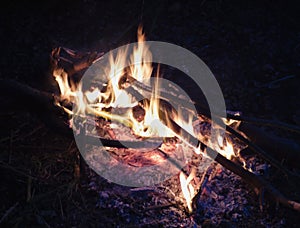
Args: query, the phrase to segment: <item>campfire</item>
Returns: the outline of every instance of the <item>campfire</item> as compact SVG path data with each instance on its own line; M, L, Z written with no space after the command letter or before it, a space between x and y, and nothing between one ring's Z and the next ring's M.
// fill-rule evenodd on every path
M212 115L209 109L196 98L191 99L187 93L177 84L163 77L170 68L163 64L158 64L154 61L155 51L146 45L145 36L140 26L138 30L138 42L133 44L131 49L125 47L111 55L102 53L76 51L63 47L53 48L50 57L51 74L47 88L43 90L9 79L1 79L1 92L10 98L15 98L17 102L26 104L25 108L38 115L41 121L55 133L76 141L77 147L81 153L74 167L75 181L90 179L92 171L110 182L131 187L130 194L151 191L162 193L161 188L170 193L160 206L157 198L146 206L147 210L157 210L158 208L171 207L184 217L202 224L205 215L215 214L214 224L219 224L224 213L230 219L237 220L244 211L244 206L249 204L245 196L248 192L249 185L259 197L259 208L263 211L272 201L300 212L300 204L288 192L282 193L268 178L268 172L276 173L280 180L289 181L291 185L299 181L299 144L293 140L269 134L256 125L272 127L278 130L286 130L299 135L300 127L277 121L248 117L237 111L226 111L226 116ZM248 186L241 190L230 185L241 181L245 182ZM108 199L110 194L104 191L100 194L100 198L109 205ZM237 198L233 200L233 194L240 194ZM84 173L88 169L89 174Z
M116 56L111 55L109 59L109 65L102 71L102 75L91 76L88 86L76 77L76 73L81 72L94 63L101 62L103 53L89 53L85 56L66 48L55 48L51 54L53 69L53 75L60 90L55 96L55 105L69 115L69 127L73 129L75 135L85 135L88 152L82 155L93 169L99 170L104 158L100 156L105 149L114 159L109 160L107 164L112 167L118 162L125 164L126 169L119 173L121 180L136 168L159 165L164 166L168 160L166 168L172 173L176 172L179 177L184 203L190 213L197 207L197 200L201 195L206 181L210 163L215 161L240 176L247 182L251 184L262 194L261 189L265 189L278 201L299 211L299 204L286 198L261 177L255 173L255 170L239 152L248 147L259 154L263 158L284 172L289 173L280 163L268 155L258 146L252 143L247 134L248 128L244 126L244 132L239 127L243 118L239 112L227 112L227 118L221 118L226 126L225 133L219 132L217 139L211 138L210 131L213 123L203 106L191 100L178 86L169 83L163 84L159 83L162 78L160 66L151 63L152 58L150 50L145 44L145 35L140 26L137 34L138 40L132 53L118 52ZM130 58L127 68L123 68L128 54ZM100 139L103 148L95 146ZM199 159L197 163L189 162L193 159ZM204 169L200 176L199 169ZM143 181L149 185L154 183ZM204 111L199 113L199 109ZM167 177L163 176L162 180Z
M2 7L2 52L0 88L1 97L0 166L1 180L0 227L102 227L286 227L299 227L300 197L300 114L299 65L299 39L298 12L293 4L287 4L283 1L253 1L249 2L235 1L231 4L224 1L160 1L154 4L149 1L85 1L40 1L32 4L12 2Z

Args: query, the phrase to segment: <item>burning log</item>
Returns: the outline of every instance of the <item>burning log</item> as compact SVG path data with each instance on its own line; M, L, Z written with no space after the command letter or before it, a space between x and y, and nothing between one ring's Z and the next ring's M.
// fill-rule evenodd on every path
M233 135L243 142L247 144L249 147L251 149L264 159L272 164L279 169L292 176L295 173L292 173L279 162L282 159L286 160L286 163L298 169L300 158L300 145L293 141L283 138L276 137L266 133L259 128L252 125L246 122L241 122L239 129L247 135L251 140L249 140L244 136L236 130L231 127L227 125L226 127L226 131ZM197 110L201 110L205 113L200 113L207 118L209 115L207 110L201 105L195 104L182 100L181 102L187 103L188 109L192 111L192 106L195 105ZM174 99L175 100L181 100L181 97L174 97L174 95L166 91L162 91L160 96L162 101ZM134 96L139 100L143 100L143 96L135 89L130 87L126 90ZM129 80L134 81L135 85L139 88L150 92L150 88L135 80L131 78ZM298 127L291 126L287 124L281 123L279 125L284 127L290 129L295 132L298 132ZM228 115L228 119L233 119L240 120L244 118L239 118L239 115L233 115L229 113ZM260 122L267 123L272 123L272 122L260 120ZM269 151L273 154L268 154L265 150ZM284 151L284 157L283 155L282 151Z
M272 164L290 175L293 175L276 160L282 160L282 151L284 151L286 163L291 166L297 167L299 159L299 153L298 153L300 146L296 143L290 140L284 139L277 137L272 137L268 134L264 133L261 129L246 123L248 122L265 125L269 125L290 130L296 132L300 132L300 127L290 125L284 123L241 116L228 113L228 118L236 120L243 120L240 129L252 140L250 141L234 129L229 126L226 127L226 130L245 143L255 152L264 159L269 161ZM72 50L66 48L62 48L67 54L69 58L62 57L60 56L61 48L55 48L52 53L51 58L54 68L58 66L57 62L64 62L61 66L65 66L67 74L73 74L78 73L89 66L89 65L103 54L91 53L78 53ZM184 102L186 108L190 111L195 107L202 115L209 117L210 115L209 110L198 103L194 103L166 90L161 90L160 88L159 98L168 101L179 101L179 104ZM140 82L131 76L127 75L123 80L128 81L131 85L125 89L128 93L134 96L138 100L142 100L143 96L137 91L140 90L152 93L152 88ZM75 58L78 62L71 62L70 57ZM268 154L265 150L271 152L272 154ZM72 63L70 68L67 63ZM251 143L256 142L258 143Z

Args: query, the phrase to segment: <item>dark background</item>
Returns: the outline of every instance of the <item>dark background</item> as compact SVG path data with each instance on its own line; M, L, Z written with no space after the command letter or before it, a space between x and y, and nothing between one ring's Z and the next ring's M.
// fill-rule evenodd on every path
M241 111L246 115L278 120L300 125L300 92L299 88L300 42L299 4L295 1L175 1L130 1L126 2L86 0L87 1L54 0L50 1L23 2L13 1L1 3L0 27L1 31L0 40L1 48L0 69L0 77L14 79L44 90L48 90L49 55L53 47L61 46L83 51L93 50L106 52L123 44L136 41L136 32L138 25L142 23L148 40L164 41L179 45L195 53L208 65L216 77L223 91L228 109ZM0 212L2 216L16 201L20 206L6 219L7 225L37 223L32 214L38 213L35 204L26 205L26 188L27 174L31 172L35 176L40 177L43 168L37 168L38 164L43 167L48 164L52 171L68 165L70 152L63 153L68 147L69 143L40 123L38 114L9 110L2 106L1 115L1 182ZM34 180L36 195L53 190L58 185L72 180L72 164L64 180L48 179L44 181ZM64 222L59 219L47 222L52 226L56 226L58 222L65 225L80 224L80 221L72 220L70 215ZM188 88L184 79L174 76L173 80ZM56 206L46 202L46 209L57 210ZM297 136L279 132L274 132L298 140ZM15 107L27 105L15 101ZM29 214L24 219L22 210ZM9 169L5 165L10 158ZM57 163L58 158L62 159L63 163ZM8 99L4 95L0 101ZM284 79L274 83L277 79Z
M1 71L1 76L7 78L15 78L39 86L44 80L44 72L47 71L49 54L52 48L58 46L63 46L79 50L96 50L107 51L120 45L136 40L136 32L138 24L142 23L148 39L164 41L179 45L193 52L201 58L211 69L228 99L227 105L232 108L244 111L248 113L253 111L258 112L262 115L277 115L290 121L292 116L297 110L299 106L297 97L299 81L298 77L299 69L299 5L292 1L228 1L153 1L133 1L125 3L85 0L87 1L38 1L34 3L21 3L13 1L1 7L1 42L2 46ZM285 80L273 86L278 88L268 88L268 83L290 75L295 75L290 79ZM258 104L251 107L253 101ZM242 103L237 101L246 98Z

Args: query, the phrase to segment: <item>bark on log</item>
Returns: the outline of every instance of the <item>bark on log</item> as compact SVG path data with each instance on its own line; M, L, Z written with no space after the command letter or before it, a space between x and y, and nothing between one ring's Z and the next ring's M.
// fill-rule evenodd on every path
M271 151L273 156L279 161L283 161L287 166L296 168L300 169L300 145L294 141L284 138L279 137L272 134L264 131L260 128L248 123L242 122L239 128L242 132L245 132L248 138L255 144L260 145L263 149L267 151Z

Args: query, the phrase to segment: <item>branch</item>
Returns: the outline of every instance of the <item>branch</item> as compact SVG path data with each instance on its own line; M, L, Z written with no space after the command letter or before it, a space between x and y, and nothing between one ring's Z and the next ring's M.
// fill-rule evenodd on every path
M215 159L216 163L217 162L229 170L241 177L246 183L250 184L255 188L261 193L265 191L269 193L271 197L272 197L278 202L284 205L300 212L300 203L291 200L285 197L279 190L275 188L267 181L261 177L254 174L246 170L240 166L233 162L227 159L219 153Z
M279 121L270 120L257 118L244 116L243 115L239 116L236 116L231 114L227 114L227 117L234 120L239 120L244 122L251 123L259 125L263 125L268 126L275 127L291 131L296 133L300 133L300 127L298 126L289 124Z
M251 140L251 143L259 145L264 149L268 151L272 151L272 155L279 161L283 161L284 160L287 165L291 167L299 168L300 154L300 145L297 143L291 140L273 135L264 131L260 128L248 123L242 122L239 127L240 130L247 133L247 137Z

